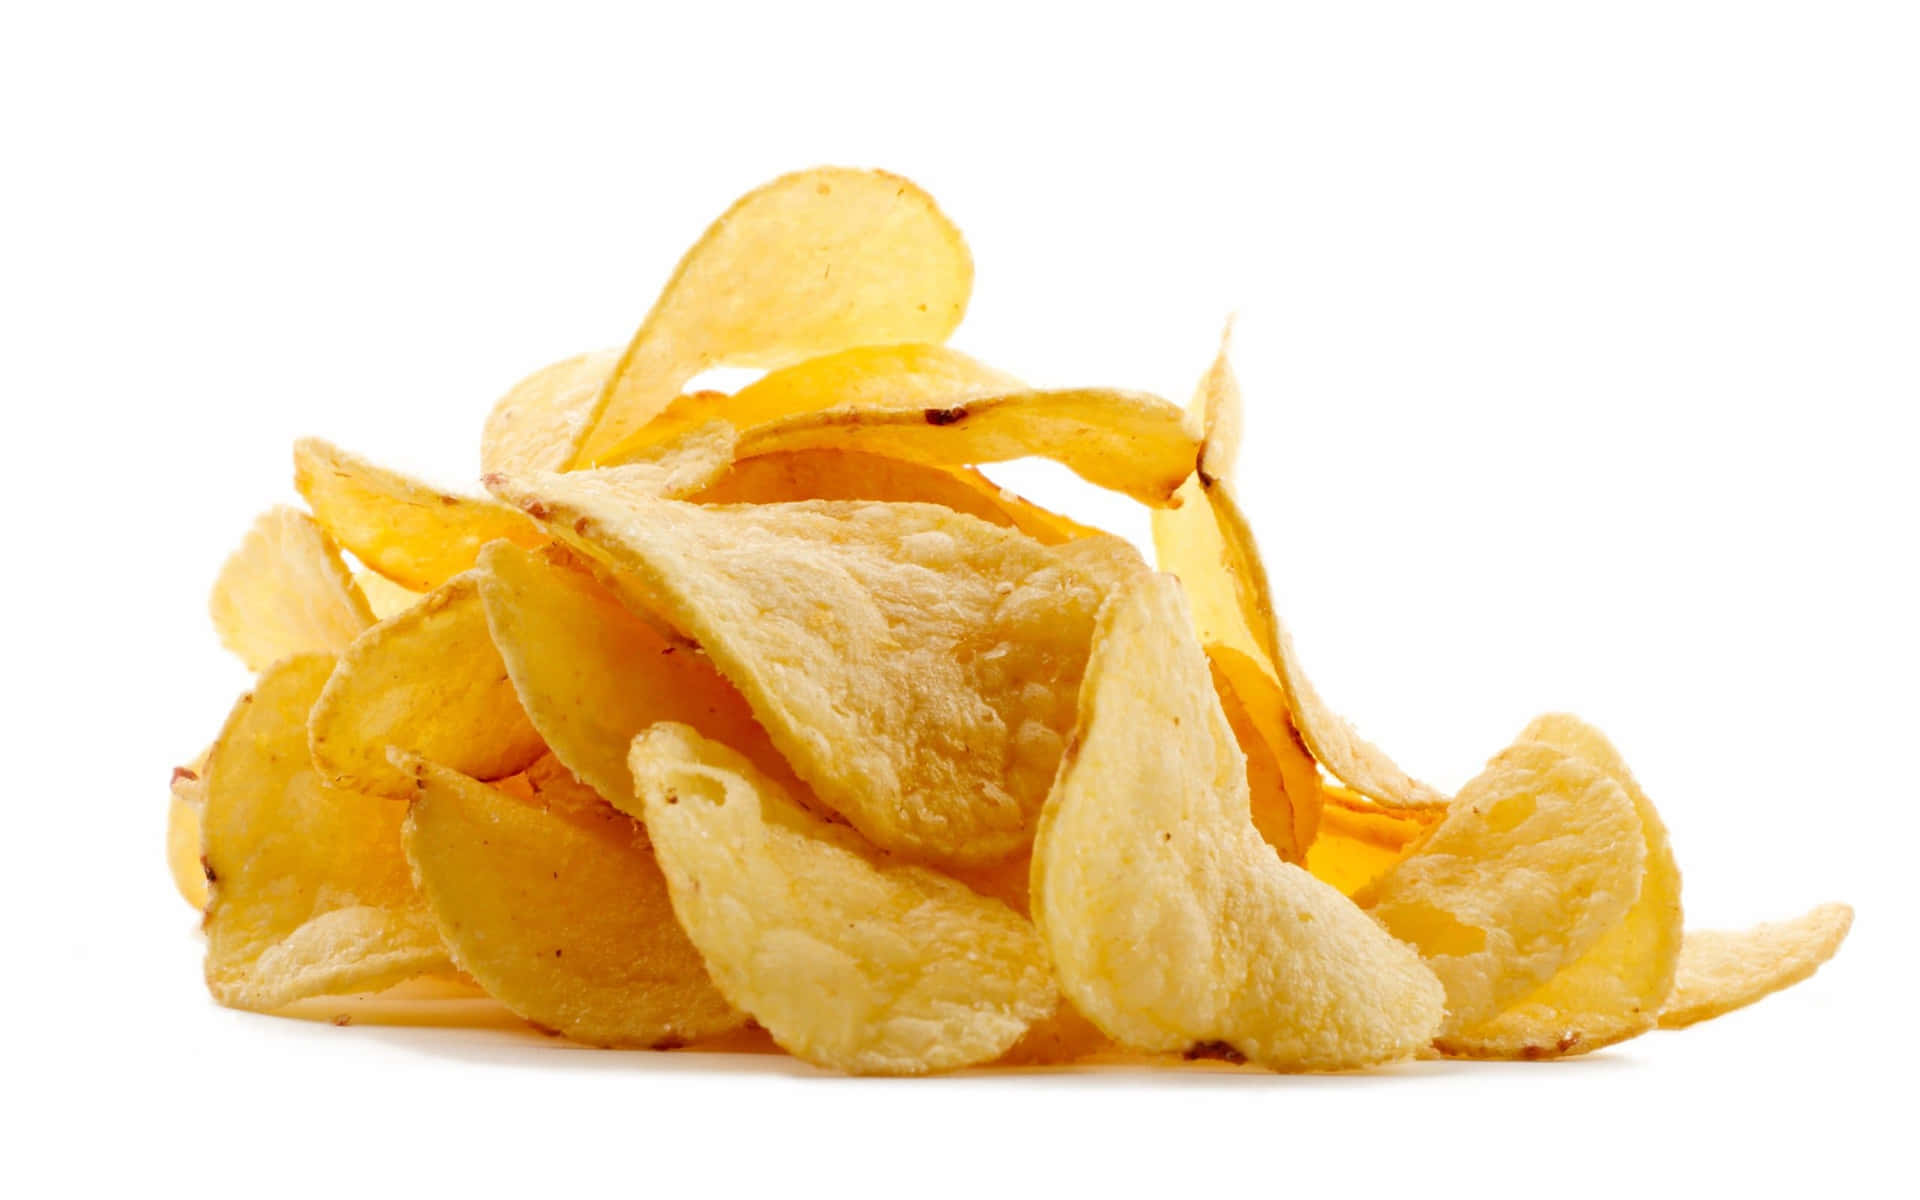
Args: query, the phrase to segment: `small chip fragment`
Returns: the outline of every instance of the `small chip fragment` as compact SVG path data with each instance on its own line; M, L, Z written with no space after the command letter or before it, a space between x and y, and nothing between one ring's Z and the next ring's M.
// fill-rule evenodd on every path
M222 643L256 673L278 660L299 653L339 653L374 621L373 613L332 540L308 515L282 506L263 514L222 568L209 600L212 619Z
M1854 912L1848 904L1828 903L1791 920L1760 924L1741 931L1687 931L1682 944L1674 988L1658 1021L1661 1029L1679 1029L1732 1012L1809 978L1836 953L1851 927Z

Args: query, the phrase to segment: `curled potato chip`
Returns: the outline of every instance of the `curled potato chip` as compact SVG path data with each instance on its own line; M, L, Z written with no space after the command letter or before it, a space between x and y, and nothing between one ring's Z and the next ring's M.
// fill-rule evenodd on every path
M414 606L424 598L424 594L404 587L372 571L359 571L354 573L354 580L366 598L376 621L383 621Z
M973 260L959 232L928 195L906 179L878 171L822 168L788 174L741 197L687 252L594 402L567 466L595 465L655 417L696 373L718 365L774 367L853 346L944 341L963 316L972 288Z
M549 540L524 514L491 498L446 493L317 439L305 438L295 445L295 483L322 527L374 571L415 592L429 591L474 565L482 545L503 538L529 548Z
M401 807L379 796L330 786L318 776L307 753L307 716L334 667L330 656L304 655L285 659L263 673L252 693L237 704L209 755L203 826L205 877L208 882L206 980L215 999L230 1007L268 1011L305 997L376 990L415 976L452 969L416 889L400 846Z
M576 473L501 483L501 493L545 514L550 526L633 577L677 628L696 640L744 697L795 771L817 795L879 846L945 864L984 864L1024 849L1073 722L1073 706L1095 614L1110 581L1138 568L1135 554L1115 538L1089 538L1053 547L932 505L810 503L712 508L628 496L619 498Z
M1584 954L1561 969L1540 987L1489 1021L1437 1041L1443 1053L1481 1058L1530 1059L1585 1053L1622 1041L1652 1028L1673 986L1682 940L1681 878L1664 823L1613 745L1596 729L1564 713L1537 718L1521 735L1521 741L1541 742L1583 759L1618 784L1635 806L1646 848L1645 868L1638 896L1629 910Z
M207 897L206 879L202 863L201 831L206 789L207 751L203 751L190 765L174 767L171 777L167 835L167 855L170 874L181 897L196 910L205 910Z
M1249 655L1218 642L1205 647L1216 686L1251 764L1257 757L1263 768L1258 775L1250 770L1256 824L1287 860L1297 862L1316 839L1325 790L1318 767L1289 718L1284 695L1271 672ZM1284 840L1280 823L1291 822L1290 840ZM1245 749L1257 738L1258 749ZM1265 763L1271 763L1271 775L1265 771Z
M483 554L479 588L488 626L530 722L555 757L584 782L609 800L633 793L626 757L634 737L657 721L683 722L746 753L765 769L778 771L781 761L743 699L698 650L671 641L637 617L586 574L506 543L496 543Z
M544 745L523 710L489 630L476 572L458 575L419 604L375 626L351 645L313 707L310 747L315 765L330 784L403 799L413 793L413 778L388 761L388 748L398 748L480 779L497 779L519 772L540 755Z
M1192 472L1199 444L1188 429L1181 410L1157 396L1109 389L1020 390L905 411L887 405L849 406L795 415L741 430L738 454L744 458L781 450L837 448L875 453L936 465L990 463L1031 456L1052 458L1094 484L1124 493L1149 505L1167 505Z
M1351 897L1400 862L1444 813L1436 809L1385 809L1353 792L1337 785L1324 789L1325 801L1316 836L1306 853L1305 865L1311 873Z
M496 403L483 428L481 462L485 472L523 473L533 471L560 471L568 468L574 447L598 396L622 354L617 349L580 354L549 365L524 378Z
M1840 947L1852 925L1853 910L1846 904L1829 903L1788 921L1760 924L1742 931L1687 931L1682 942L1674 986L1658 1021L1660 1029L1678 1029L1740 1009L1812 976Z
M1033 911L1063 989L1083 1014L1116 1040L1144 1051L1237 1055L1273 1069L1341 1069L1404 1057L1426 1044L1442 1017L1442 987L1412 949L1397 942L1342 895L1276 855L1250 822L1246 775L1174 580L1153 574L1124 585L1102 613L1080 700L1080 723L1041 820L1033 858Z
M684 726L661 723L634 742L631 765L649 830L681 924L704 956L720 993L754 1017L787 1051L819 1065L862 1074L919 1074L992 1061L1013 1046L1031 1024L1052 1014L1059 999L1034 927L1006 906L928 868L890 862L851 830L816 817L743 757Z
M408 764L417 786L404 826L403 844L421 891L454 962L497 1000L518 1015L583 1043L610 1046L670 1047L739 1027L747 1020L716 991L701 957L676 921L663 877L644 833L634 821L567 779L552 774L530 803L453 771L414 759Z
M340 652L374 621L371 611L332 539L306 514L279 506L262 515L220 571L210 598L211 616L222 643L256 673L290 654Z
M1200 384L1189 410L1189 419L1198 421L1204 441L1197 469L1199 474L1214 480L1231 480L1238 459L1243 433L1244 417L1242 392L1229 362L1234 321L1230 318L1223 329L1216 357Z
M1549 744L1522 740L1502 752L1456 796L1446 815L1410 854L1356 897L1394 936L1417 947L1446 987L1449 1012L1443 1035L1472 1028L1510 1006L1587 952L1629 909L1640 891L1648 846L1638 815L1622 787L1595 765Z

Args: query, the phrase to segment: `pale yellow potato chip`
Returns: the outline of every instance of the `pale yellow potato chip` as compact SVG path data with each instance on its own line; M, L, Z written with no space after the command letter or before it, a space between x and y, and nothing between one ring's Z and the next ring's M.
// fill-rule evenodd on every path
M1201 381L1189 409L1189 420L1198 422L1204 442L1197 468L1199 474L1209 480L1231 480L1239 457L1244 425L1244 408L1242 392L1230 363L1234 321L1230 318L1223 329L1216 358Z
M743 699L699 650L669 639L630 612L619 599L583 571L557 564L551 557L499 542L484 551L478 581L488 627L530 722L555 757L585 783L610 800L633 794L626 758L634 737L659 720L678 721L747 754L764 769L778 773L784 765Z
M500 538L531 547L549 540L524 514L489 497L464 496L442 491L314 438L303 439L295 444L295 485L312 509L316 520L332 537L374 571L412 591L427 592L473 566L483 545Z
M566 469L595 402L622 355L617 349L580 354L542 368L519 382L494 405L483 430L481 461L485 472L523 473L533 471L560 471Z
M1658 1020L1661 1029L1680 1029L1739 1009L1811 977L1839 948L1851 927L1854 911L1846 904L1828 903L1791 920L1760 924L1741 931L1687 931L1682 944L1674 987Z
M1073 722L1074 700L1096 612L1111 581L1139 568L1136 554L1115 538L1087 538L1054 547L933 505L819 502L714 508L622 495L574 473L499 483L501 492L634 579L675 627L695 639L747 700L780 751L815 794L879 846L943 864L984 864L1024 849Z
M403 799L413 793L413 779L390 763L387 750L395 747L486 781L518 773L541 754L545 746L525 714L489 630L476 572L458 575L415 606L375 626L350 646L311 711L311 749L315 765L328 783Z
M307 753L308 714L335 666L330 656L302 655L283 660L262 674L253 692L237 704L209 755L203 826L205 877L208 884L206 977L210 992L224 1006L265 1011L311 996L378 990L407 978L453 969L414 886L399 840L403 807L377 795L329 786L316 772Z
M167 856L170 874L181 897L195 910L205 910L207 897L206 879L202 862L201 829L205 798L208 751L203 751L190 765L173 767L171 779L167 835Z
M1446 815L1408 856L1355 897L1395 936L1419 949L1447 989L1448 1019L1441 1032L1447 1036L1475 1026L1510 1006L1591 949L1638 899L1648 849L1638 814L1623 788L1599 768L1554 746L1522 740L1502 752L1456 796Z
M740 1027L747 1020L716 991L700 954L680 929L646 834L633 821L563 775L551 775L530 803L448 769L408 759L417 786L405 823L402 842L422 894L454 962L508 1009L541 1026L591 1045L669 1047Z
M645 445L669 441L718 418L743 431L793 416L839 408L921 410L934 404L955 404L973 397L1020 390L1019 380L943 345L924 343L890 345L866 345L808 359L771 372L736 393L703 392L680 396L602 460L617 463Z
M1052 458L1090 482L1158 507L1172 503L1177 488L1192 475L1199 447L1179 408L1156 396L1110 389L1061 389L1006 392L904 411L887 405L846 406L796 415L740 429L739 458L784 450L839 449L876 453L941 466L999 462L1033 456Z
M721 993L765 1027L785 1050L818 1065L860 1074L921 1074L992 1061L1013 1046L1031 1025L1053 1013L1059 997L1033 926L1002 903L927 868L893 862L847 828L816 817L743 757L684 726L661 723L634 742L631 764L648 828L682 926L703 955Z
M410 590L373 571L354 572L354 579L366 598L376 621L383 621L409 609L425 598L425 593Z
M210 598L210 614L222 643L256 673L291 654L340 652L374 621L373 614L333 541L310 517L291 508L277 507L262 515L220 571Z
M1600 731L1569 715L1549 714L1534 720L1521 735L1521 740L1544 743L1576 756L1604 773L1624 790L1636 809L1646 847L1645 869L1639 893L1631 908L1582 956L1561 969L1542 986L1485 1023L1438 1040L1443 1053L1478 1058L1533 1059L1586 1053L1631 1038L1653 1027L1672 989L1682 941L1681 877L1664 823L1617 751Z
M1305 865L1312 874L1352 897L1402 860L1445 812L1437 809L1385 809L1344 787L1336 785L1324 789L1325 801L1316 836L1306 853Z
M1412 949L1396 941L1341 894L1275 854L1251 823L1246 773L1177 585L1166 575L1150 575L1124 585L1102 613L1080 700L1079 727L1041 819L1033 860L1032 908L1063 989L1081 1012L1115 1040L1141 1051L1239 1056L1271 1069L1344 1069L1405 1057L1427 1044L1442 1017L1442 987Z
M878 171L820 167L783 176L741 198L687 251L587 415L568 466L595 466L671 403L686 380L719 365L775 367L854 346L944 341L963 317L972 287L973 263L961 234L927 194L906 179Z

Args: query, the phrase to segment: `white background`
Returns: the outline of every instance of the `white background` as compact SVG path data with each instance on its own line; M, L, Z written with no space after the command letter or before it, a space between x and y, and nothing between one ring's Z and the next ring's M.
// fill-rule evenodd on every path
M1665 1191L1668 1175L1765 1191L1818 1181L1864 1187L1906 1157L1911 1109L1916 719L1915 405L1920 399L1920 36L1909 4L1218 6L1189 2L1151 7L724 5L493 14L389 5L7 5L0 30L0 390L6 420L8 741L5 1089L14 1106L0 1172L57 1193L111 1180L204 1193L551 1189L959 1192L1257 1190L1254 1194ZM552 358L625 340L679 253L735 194L783 170L824 161L892 167L928 186L971 237L979 285L956 344L1040 384L1126 384L1183 400L1233 309L1250 417L1243 474L1282 606L1326 695L1416 773L1453 788L1539 710L1573 709L1612 733L1671 823L1695 923L1734 926L1848 898L1860 912L1850 944L1813 982L1720 1022L1555 1066L1428 1065L1340 1079L1116 1072L849 1082L775 1060L599 1053L491 1033L340 1028L219 1011L201 991L193 918L170 892L161 854L166 773L206 742L246 678L207 628L205 589L256 510L290 497L289 441L311 432L448 482L472 480L481 418L509 383ZM1134 512L1077 494L1083 512L1143 529Z

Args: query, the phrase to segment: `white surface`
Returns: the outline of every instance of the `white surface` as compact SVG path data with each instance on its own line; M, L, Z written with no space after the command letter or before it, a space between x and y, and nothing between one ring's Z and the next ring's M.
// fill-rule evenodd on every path
M0 387L8 418L9 865L6 870L9 1139L0 1174L58 1193L109 1180L205 1193L442 1185L459 1195L580 1183L666 1195L746 1184L946 1192L1182 1188L1341 1195L1424 1180L1441 1193L1659 1188L1666 1171L1730 1185L1860 1184L1903 1159L1912 1073L1915 546L1920 246L1915 17L1910 5L1692 5L1339 7L1273 17L1185 2L1139 17L1040 6L684 8L498 18L377 6L18 5L0 17ZM257 508L290 497L288 442L308 431L448 481L470 479L486 408L519 375L562 354L624 340L682 248L741 189L818 160L890 166L927 184L971 236L980 282L957 344L1040 383L1123 383L1183 399L1235 308L1251 436L1243 471L1281 601L1325 694L1414 771L1451 788L1541 709L1574 709L1612 733L1671 823L1696 921L1734 926L1845 898L1860 909L1851 944L1814 982L1719 1023L1556 1066L1425 1065L1354 1079L1116 1073L847 1082L775 1061L594 1053L485 1033L332 1028L219 1011L202 994L190 917L169 890L160 854L166 769L201 747L246 679L206 628L205 588Z

